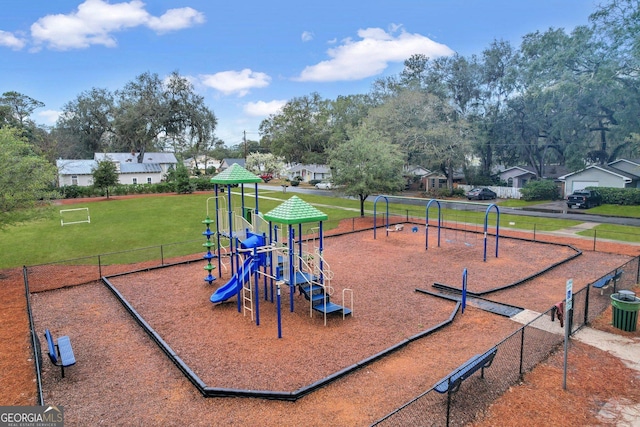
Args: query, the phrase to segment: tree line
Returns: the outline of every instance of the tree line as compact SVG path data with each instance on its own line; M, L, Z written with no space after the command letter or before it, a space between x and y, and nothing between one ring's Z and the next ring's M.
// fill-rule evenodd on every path
M529 165L543 178L547 165L562 165L575 172L589 164L605 164L622 156L637 157L640 140L640 6L635 0L612 0L591 14L588 24L577 27L571 32L552 28L527 34L518 48L505 41L496 40L479 55L464 56L460 55L431 59L423 55L415 55L405 61L404 70L398 75L377 80L368 94L339 97L335 100L326 100L316 93L290 100L281 111L263 121L260 128L262 145L291 161L306 163L324 163L330 159L332 150L349 139L349 129L361 127L374 130L400 149L406 162L441 171L451 180L454 171L464 170L468 180L488 183L496 165Z
M596 9L586 24L569 31L554 28L527 34L518 47L497 39L478 55L456 55L434 59L418 54L407 59L400 74L376 80L367 94L344 95L328 100L316 92L289 100L283 108L260 123L260 140L229 148L215 134L217 119L187 78L175 72L163 80L156 74L144 72L115 93L98 87L87 90L65 105L55 127L36 126L30 115L44 104L18 92L5 92L0 99L0 127L27 144L31 154L41 156L53 165L56 158L92 158L94 152L129 151L143 155L145 151L174 151L179 159L205 154L214 157L243 157L246 152L270 153L289 162L330 164L337 184L362 197L374 191L391 191L403 185L398 173L391 173L403 164L417 164L445 174L451 190L454 173L464 172L469 183L489 184L496 166L529 165L543 178L547 165L563 165L573 172L593 163L604 163L622 157L637 158L640 139L640 6L636 0L612 0Z

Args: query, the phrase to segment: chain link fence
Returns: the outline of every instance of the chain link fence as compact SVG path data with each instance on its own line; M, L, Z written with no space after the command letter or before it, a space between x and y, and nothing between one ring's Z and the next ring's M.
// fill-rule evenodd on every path
M549 356L563 341L563 335L557 321L553 322L555 312L553 307L497 344L498 350L491 366L485 370L483 379L478 373L463 381L457 392L441 394L431 388L378 421L372 425L389 426L419 425L424 426L464 425L474 420L499 396L522 379L523 375ZM108 276L180 263L202 261L205 238L182 242L103 254L25 267L23 272L27 296L35 292L84 284L99 280L103 276ZM573 310L569 313L572 333L593 320L610 305L610 294L623 289L630 289L636 285L640 271L640 256L606 274L612 276L621 271L620 277L608 288L601 290L589 285L573 295ZM373 217L358 217L345 221L325 221L327 235L371 229L373 225ZM376 217L376 227L407 222L424 223L424 218L413 217L407 212L389 212L387 221L386 213ZM303 235L318 233L312 228L304 228Z
M497 344L498 350L491 366L484 370L484 379L478 373L463 381L457 392L441 394L431 388L373 424L373 426L464 426L479 417L494 400L523 378L524 374L543 361L564 342L564 330L560 325L554 307L543 313ZM573 295L573 310L569 312L566 321L570 322L572 334L600 315L610 305L610 295L620 290L633 288L638 281L640 257L637 257L609 273L613 275L621 269L624 273L610 287L601 291L590 284Z
M206 239L202 239L121 251L30 266L24 266L25 279L28 283L30 292L35 292L79 285L99 280L103 276L109 276L149 268L154 268L184 262L201 260L206 250L202 245Z

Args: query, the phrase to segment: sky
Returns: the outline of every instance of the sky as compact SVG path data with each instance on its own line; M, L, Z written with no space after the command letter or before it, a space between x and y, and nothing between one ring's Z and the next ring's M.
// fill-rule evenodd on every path
M569 32L578 25L585 25L599 2L591 0L369 0L278 1L156 0L152 1L86 0L10 0L4 3L0 20L0 93L15 91L43 102L45 106L36 110L31 118L41 125L53 126L65 104L94 87L118 91L142 73L149 72L165 78L175 71L188 78L218 119L216 136L230 146L241 143L243 139L258 140L260 122L276 112L289 100L316 92L326 99L369 92L374 80L401 73L404 60L418 52L433 58L457 53L464 56L479 55L495 40L509 41L517 49L524 35L553 28L562 28Z

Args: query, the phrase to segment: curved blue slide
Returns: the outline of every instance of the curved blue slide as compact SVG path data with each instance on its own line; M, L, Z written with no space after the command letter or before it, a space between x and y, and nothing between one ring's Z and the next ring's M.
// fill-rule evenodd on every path
M243 265L233 277L231 278L229 282L215 291L210 298L211 303L215 303L222 302L238 294L238 288L242 286L249 278L249 275L254 273L259 266L254 262L252 258L247 258L243 263Z

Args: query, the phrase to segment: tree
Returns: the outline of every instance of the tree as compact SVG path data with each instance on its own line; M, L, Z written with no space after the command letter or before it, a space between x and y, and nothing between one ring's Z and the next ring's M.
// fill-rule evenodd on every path
M330 137L330 101L323 99L318 93L314 93L309 96L294 98L285 105L280 112L270 116L260 123L261 145L265 146L275 155L284 157L288 162L313 163L325 163L326 159L325 151Z
M189 194L195 192L195 184L190 181L189 172L186 166L182 163L178 163L176 168L171 167L167 174L166 181L172 185L176 193L181 194Z
M26 95L14 91L10 91L2 94L0 98L0 127L13 127L21 131L21 135L27 138L28 142L32 143L37 140L38 129L34 121L29 118L35 109L43 107L45 104Z
M57 122L57 133L62 146L61 155L65 158L92 158L95 152L107 151L114 137L114 119L116 111L116 106L113 94L106 89L92 88L91 90L83 92L73 100L64 105L63 111Z
M365 124L349 131L347 139L329 151L329 164L332 171L332 181L345 195L360 198L360 214L364 217L364 202L369 195L376 193L393 193L403 188L404 182L402 175L403 157L398 147L391 143L390 139L368 125Z
M279 175L284 169L285 164L282 158L279 158L270 153L260 153L254 152L247 156L245 165L246 169L258 175L266 174Z
M47 197L48 190L56 180L56 171L54 166L47 162L45 158L38 154L32 145L28 143L19 130L10 128L0 128L0 168L1 172L0 177L0 212L6 212L25 207L32 206L36 201Z
M115 163L109 160L104 160L99 162L96 168L92 172L93 181L93 185L104 190L107 196L107 199L109 199L109 187L115 186L119 182L119 178L117 170Z
M414 90L408 89L389 99L381 106L370 111L368 122L391 141L401 147L407 155L408 162L414 164L422 164L434 170L441 170L447 177L449 191L453 193L453 176L455 171L462 170L467 159L471 153L472 129L468 124L450 105L447 101L434 95Z
M43 107L45 104L26 95L13 91L3 93L0 99L0 104L9 106L11 111L12 116L16 119L20 127L27 126L29 117L35 109Z
M167 79L161 80L157 74L143 73L114 94L104 89L92 89L79 95L77 99L65 105L64 111L57 124L56 133L60 141L60 147L68 158L87 158L100 151L130 151L138 153L138 162L142 161L145 152L152 150L171 150L177 153L190 152L194 157L210 150L214 139L213 135L217 122L215 115L206 107L203 97L195 94L193 86L188 80L175 72Z

